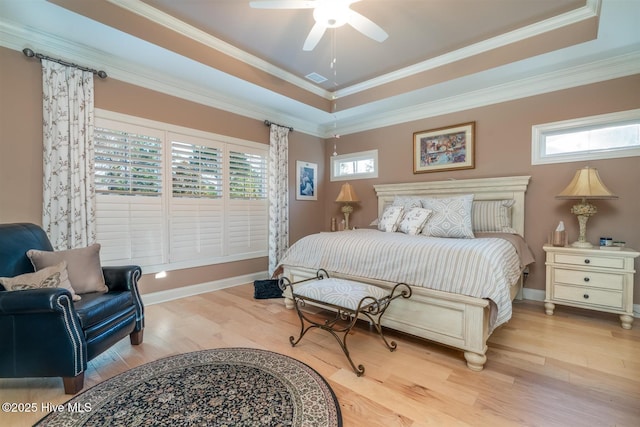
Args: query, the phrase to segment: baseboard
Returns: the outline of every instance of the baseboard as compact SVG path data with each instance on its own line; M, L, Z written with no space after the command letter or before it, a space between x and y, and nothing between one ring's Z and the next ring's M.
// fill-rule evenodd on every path
M544 290L532 289L527 288L523 288L523 299L538 301L544 301L546 294ZM640 304L633 304L633 314L635 318L640 318Z
M256 273L224 279L164 291L160 291L142 295L141 297L145 305L150 305L169 301L177 299L200 294L236 286L248 283L268 277L268 272L265 271ZM545 290L531 289L525 287L522 291L523 299L543 302L545 298ZM633 309L634 317L640 318L640 304L634 304Z
M151 305L165 302L186 297L237 286L242 284L251 283L255 280L259 280L269 276L267 271L255 273L208 282L168 290L149 293L141 295L144 305Z

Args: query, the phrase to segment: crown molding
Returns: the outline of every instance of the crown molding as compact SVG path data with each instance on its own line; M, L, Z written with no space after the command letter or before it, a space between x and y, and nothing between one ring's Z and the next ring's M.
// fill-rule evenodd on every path
M402 96L376 103L377 110L373 112L371 105L365 105L340 112L337 116L308 107L296 108L294 113L267 107L219 93L213 89L205 90L201 87L166 75L142 66L131 67L131 63L115 56L82 44L72 42L35 29L0 21L0 45L18 51L26 47L67 60L96 68L105 68L111 78L256 120L268 119L294 127L297 131L321 138L329 138L336 133L344 135L441 115L593 83L640 73L640 47L635 46L634 51L589 63L485 88L450 97L410 106L399 106L398 102L402 102Z
M364 91L446 65L530 38L547 32L555 30L598 16L600 8L601 0L587 0L585 6L565 13L489 39L462 48L439 56L369 80L346 88L341 89L335 92L336 98L340 98Z
M35 51L87 66L107 70L109 77L118 80L138 86L246 117L262 121L267 118L271 120L287 123L298 131L322 138L322 132L319 126L311 121L283 113L274 114L273 110L259 107L256 103L245 102L241 103L237 99L212 90L203 90L203 88L166 75L159 75L157 70L153 70L141 66L131 67L130 63L106 52L88 47L29 27L29 29L6 22L0 21L0 46L19 51L28 46Z
M127 0L106 0L121 8L136 14L221 52L294 85L329 100L334 100L370 89L473 56L569 25L598 16L602 0L587 0L585 6L522 28L510 32L422 62L333 92L329 92L259 58L241 50L205 32L183 22L141 1Z
M345 135L442 115L552 92L623 77L640 74L640 47L637 50L578 66L565 68L561 70L539 74L533 77L516 80L506 83L492 86L443 99L439 99L425 103L395 109L391 107L383 112L369 114L364 120L361 116L337 120L339 124L337 131L327 125L324 129L324 137L328 138L335 132Z
M123 9L140 16L175 32L191 39L260 70L326 99L331 99L331 93L297 76L267 62L211 35L203 31L169 15L141 1L125 0L105 0Z

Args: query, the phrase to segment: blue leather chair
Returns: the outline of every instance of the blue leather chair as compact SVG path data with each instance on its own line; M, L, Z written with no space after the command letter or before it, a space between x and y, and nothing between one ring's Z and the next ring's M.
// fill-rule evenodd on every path
M89 361L129 334L131 344L138 345L143 341L144 309L136 284L142 273L139 266L124 266L119 267L103 267L103 273L109 292L83 294L81 300L74 302L66 289L53 288L7 291L0 285L0 378L45 377L62 377L66 394L74 394L83 388L85 370ZM18 223L14 224L0 224L0 277L12 277L35 271L26 253L30 249L53 251L51 244L43 229L34 224Z

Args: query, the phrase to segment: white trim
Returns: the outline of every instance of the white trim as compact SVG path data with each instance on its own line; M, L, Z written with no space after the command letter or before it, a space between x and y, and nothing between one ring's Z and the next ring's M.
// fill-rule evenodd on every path
M347 96L430 70L468 58L542 34L598 16L601 0L587 0L585 6L545 20L465 47L419 63L334 92L335 99Z
M144 305L150 305L162 303L178 299L241 285L251 283L255 280L261 280L268 276L268 271L254 273L223 279L171 289L141 295ZM165 279L157 279L160 280L167 280Z
M626 148L622 147L613 149L585 151L570 153L552 155L543 153L545 149L545 139L548 134L561 132L570 134L572 130L577 132L589 127L599 127L602 125L609 125L613 126L627 122L640 122L640 109L631 110L611 113L591 116L537 125L532 126L531 161L531 165L573 162L600 159L605 159L640 156L640 147L630 147Z
M299 77L267 62L211 35L174 17L163 12L139 0L106 0L109 2L121 8L138 15L152 22L162 26L240 61L299 87L310 92L327 99L331 99L331 93L311 83L307 80Z
M320 88L288 72L206 33L140 1L124 0L106 0L115 5L145 18L157 24L176 32L270 74L326 99L333 100L367 90L426 71L467 58L535 36L586 20L597 16L600 9L601 0L587 0L585 6L565 13L492 38L440 56L334 92L330 92Z
M395 109L358 116L351 118L341 118L337 130L332 123L325 126L325 138L336 132L342 135L346 135L423 119L524 98L633 75L640 73L640 51L637 51L581 65L508 82L503 84L495 85L445 98L439 98L428 102Z

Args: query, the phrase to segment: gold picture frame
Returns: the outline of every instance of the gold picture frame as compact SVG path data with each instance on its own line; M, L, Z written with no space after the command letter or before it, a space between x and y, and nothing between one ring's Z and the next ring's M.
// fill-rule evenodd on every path
M451 126L413 133L413 153L414 173L423 173L462 169L475 169L474 157L475 151L475 121Z

